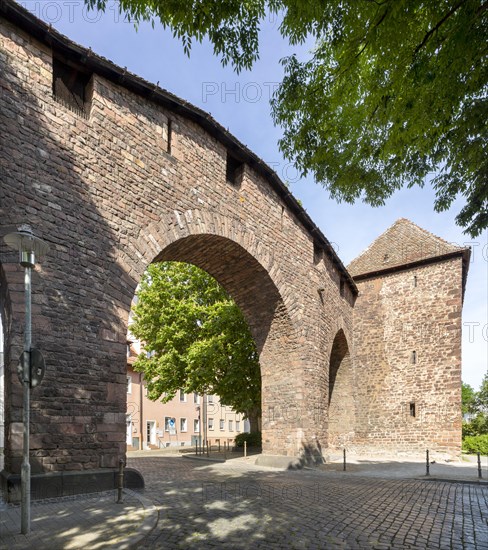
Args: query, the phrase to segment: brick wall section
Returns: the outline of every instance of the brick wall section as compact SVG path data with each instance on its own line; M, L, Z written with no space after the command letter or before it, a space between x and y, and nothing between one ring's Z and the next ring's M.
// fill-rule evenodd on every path
M51 249L33 277L33 343L43 351L48 367L43 384L32 392L31 457L33 472L114 467L125 453L126 351L125 343L129 308L137 284L146 266L156 259L190 261L211 272L227 289L244 311L261 353L263 393L263 438L265 453L297 456L306 443L327 447L328 359L335 334L342 327L350 337L352 330L352 293L348 287L344 298L339 295L340 274L328 255L314 249L314 239L262 176L246 165L239 187L226 182L226 148L198 125L96 75L91 84L91 113L85 120L52 98L52 49L0 19L0 136L2 183L2 235L28 220L38 235L50 243ZM22 343L23 303L22 271L15 258L2 246L2 258L13 318L7 338L12 346L5 389L10 399L6 413L6 470L17 473L20 469L21 387L14 372ZM172 120L172 155L167 153L167 119Z
M385 449L402 452L423 451L428 448L435 452L459 454L461 442L461 357L462 259L454 259L358 282L360 294L356 302L354 316L355 331L354 335L356 403L356 433L352 445L375 453ZM415 404L415 418L410 413L410 403ZM416 351L416 363L412 362L412 351Z

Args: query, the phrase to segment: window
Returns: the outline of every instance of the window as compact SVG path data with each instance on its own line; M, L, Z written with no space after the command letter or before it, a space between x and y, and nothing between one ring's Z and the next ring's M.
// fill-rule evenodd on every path
M413 286L416 287L417 287L418 281L418 280L417 276L414 276L413 279Z
M240 421L237 421L236 419L236 431L239 432L240 432Z
M92 74L85 73L80 69L63 62L54 56L53 61L53 77L52 88L55 99L66 107L80 115L87 116L89 105L87 88Z
M344 297L345 293L345 283L344 279L341 278L340 283L340 296L343 297Z
M179 401L182 402L186 402L186 395L183 390L180 390L179 393Z
M199 419L194 419L194 431L195 433L199 433L200 431L200 423Z
M173 417L165 417L164 421L165 431L169 432L170 428L170 422L172 418Z
M127 393L130 394L131 394L132 386L132 378L131 376L127 376Z
M416 417L416 408L415 403L411 402L409 406L410 417Z
M193 400L194 404L199 404L200 402L200 395L198 393L194 393L193 396Z
M208 426L209 430L214 430L214 420L213 418L209 418L208 421Z
M220 430L224 430L225 428L225 423L224 419L221 419L220 422Z
M187 432L187 419L185 418L180 418L180 432Z
M167 137L166 152L171 155L172 149L172 122L169 118L167 124Z
M214 403L214 396L212 395L208 395L207 398L207 402L210 403Z
M242 177L242 171L244 164L228 152L227 154L226 171L226 180L233 185L238 186L240 185Z
M412 351L411 354L411 362L412 364L416 364L417 362L417 353L416 351Z
M230 420L228 421L229 431L233 431L233 420Z

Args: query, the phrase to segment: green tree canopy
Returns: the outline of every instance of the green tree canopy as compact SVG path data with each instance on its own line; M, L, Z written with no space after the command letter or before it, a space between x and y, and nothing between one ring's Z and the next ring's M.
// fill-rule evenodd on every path
M244 414L251 421L251 430L256 430L261 406L261 381L258 354L247 324L239 308L220 285L206 272L190 264L175 262L163 262L150 265L144 275L137 293L137 302L133 309L133 322L130 326L130 332L143 343L145 350L136 360L134 369L144 373L150 399L169 402L180 388L187 393L195 392L219 395L221 404L230 406L237 412Z
M477 398L475 390L468 384L462 382L462 414L474 414L476 411L476 398Z
M182 40L186 53L190 52L192 39L200 41L207 35L224 64L231 62L238 71L250 67L258 57L260 24L268 11L282 16L280 33L294 45L310 37L317 43L309 59L303 61L293 55L284 60L285 77L272 102L273 119L284 128L280 147L285 156L294 162L302 175L311 174L328 189L332 197L349 202L361 199L375 206L381 205L396 190L404 186L423 185L428 174L435 174L432 181L436 194L434 207L438 211L447 210L458 196L465 202L455 221L474 237L488 226L488 159L486 121L488 117L488 47L488 13L486 0L440 0L433 2L418 0L251 0L120 0L120 9L135 21L158 20ZM88 5L104 10L108 6L106 0L84 0Z
M488 371L484 376L480 389L476 394L476 405L479 410L488 416Z

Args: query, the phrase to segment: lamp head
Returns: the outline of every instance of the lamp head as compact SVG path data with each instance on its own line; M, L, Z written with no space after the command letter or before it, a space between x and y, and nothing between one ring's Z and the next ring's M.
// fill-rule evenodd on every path
M4 240L7 245L19 251L20 257L20 264L24 267L34 267L36 262L36 256L43 256L49 249L49 245L37 237L35 237L30 226L26 224L24 224L19 227L17 232L10 233L4 236Z

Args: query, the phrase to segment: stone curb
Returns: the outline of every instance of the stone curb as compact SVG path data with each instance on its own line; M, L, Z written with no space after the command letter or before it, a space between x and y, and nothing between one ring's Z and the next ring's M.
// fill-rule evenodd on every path
M182 453L182 458L184 458L199 461L211 462L222 463L226 462L226 459L221 458L217 458L205 457L193 455L187 454L189 455L183 454Z
M143 522L137 529L136 533L128 536L124 539L117 541L116 545L117 549L124 550L135 548L142 542L157 525L159 518L159 511L152 501L129 489L124 489L124 493L140 501L145 510L145 516Z
M456 483L471 484L478 485L488 485L488 480L482 479L461 479L451 478L432 476L422 476L414 478L418 480L429 481L441 482Z

